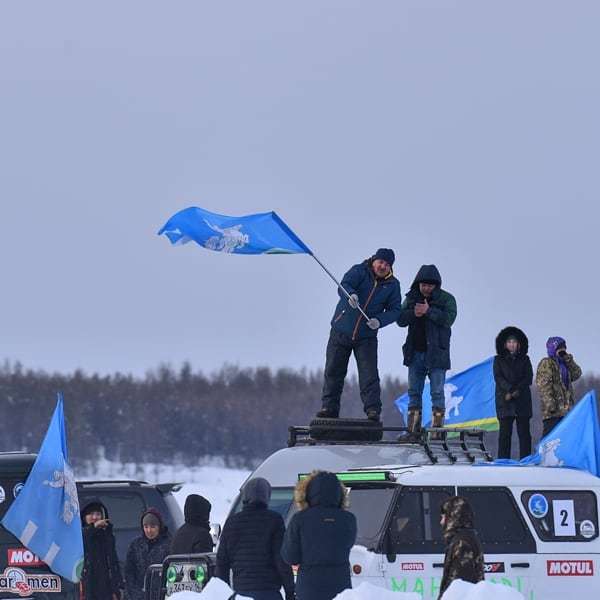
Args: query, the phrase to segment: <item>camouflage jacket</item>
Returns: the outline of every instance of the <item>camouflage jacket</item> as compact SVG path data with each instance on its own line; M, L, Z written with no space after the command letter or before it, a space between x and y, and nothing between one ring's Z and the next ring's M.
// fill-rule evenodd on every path
M565 363L568 369L570 380L568 387L565 386L561 378L559 365L554 359L547 357L542 359L537 367L536 384L540 396L542 415L543 419L562 417L567 414L574 404L574 398L572 382L580 378L582 374L582 370L575 362L571 354L566 354L565 359Z
M440 589L439 600L443 595L452 582L457 579L469 582L474 583L484 580L484 557L481 546L473 529L459 529L449 532L449 541L445 555L443 575Z

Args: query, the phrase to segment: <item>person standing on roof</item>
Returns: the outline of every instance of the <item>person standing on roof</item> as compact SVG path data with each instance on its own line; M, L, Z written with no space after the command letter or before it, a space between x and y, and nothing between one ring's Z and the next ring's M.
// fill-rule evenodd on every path
M217 577L230 584L230 572L233 573L233 588L236 594L258 600L281 600L280 588L284 588L286 600L294 600L294 582L292 569L282 561L281 550L285 529L283 518L279 513L268 509L271 493L271 487L268 481L262 478L254 478L247 482L242 489L243 507L241 511L229 517L224 526L217 553Z
M196 494L189 494L186 499L184 509L185 523L178 530L175 535L171 545L171 554L181 554L204 553L213 552L214 544L210 529L210 519L211 503L205 498Z
M125 566L126 589L128 600L144 600L144 578L149 565L162 563L169 553L171 541L171 537L159 511L153 508L149 508L142 515L141 521L142 535L132 541L128 550Z
M560 337L550 337L547 341L546 347L548 356L542 359L537 368L536 381L541 403L543 423L543 436L547 435L562 419L574 405L574 399L573 382L581 377L582 371L571 354L567 352L566 341Z
M367 418L374 421L379 421L382 407L377 350L378 342L377 338L378 330L396 321L399 315L402 301L399 281L394 277L392 269L395 258L394 250L381 248L370 258L352 267L343 277L341 285L350 295L350 299L338 288L340 298L331 322L331 329L327 347L321 410L317 414L317 418L339 418L340 400L351 354L354 353L357 364L361 398ZM370 318L366 320L358 309L359 305Z
M403 348L404 358L404 365L408 367L408 393L409 397L408 416L408 430L413 435L418 434L421 428L422 418L422 395L426 377L429 376L432 402L432 427L443 427L445 412L445 397L444 390L446 371L451 368L450 351L451 328L457 316L457 307L455 297L442 289L442 279L436 265L422 265L403 303L397 323L400 327L408 327L408 334Z
M440 600L452 582L457 579L472 583L477 583L484 580L484 555L474 527L474 518L473 511L469 503L465 498L454 496L443 502L441 509L441 524L443 536L446 546L443 573L438 600Z
M530 421L532 414L532 400L530 387L533 381L533 370L531 362L528 356L528 339L524 332L518 328L510 326L503 329L496 338L496 350L497 354L494 360L493 370L495 383L495 391L496 411L499 422L498 458L511 458L511 443L513 424L516 419L519 442L520 459L530 455L532 442L530 428Z
M296 586L296 595L298 600L331 600L343 591L352 587L351 581L349 557L357 535L357 524L355 515L346 510L348 497L345 488L334 473L314 471L309 477L299 481L296 487L294 497L296 505L299 510L292 518L287 529L282 550L283 559L290 565L299 565Z
M97 499L92 499L83 507L81 514L83 523L84 563L81 580L81 596L83 600L120 600L123 583L116 550L112 524L109 522L107 508Z

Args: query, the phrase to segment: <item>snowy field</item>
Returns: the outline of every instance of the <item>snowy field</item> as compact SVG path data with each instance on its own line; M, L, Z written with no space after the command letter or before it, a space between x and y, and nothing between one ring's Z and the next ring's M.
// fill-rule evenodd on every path
M189 467L175 464L171 465L149 464L138 465L131 463L118 463L106 460L102 460L94 469L89 468L77 471L76 475L79 480L110 480L127 479L142 480L151 483L159 483L176 482L185 484L175 495L182 508L188 494L195 493L205 496L212 504L211 521L223 524L233 501L234 501L241 485L251 472L246 470L228 468L218 461L212 460L194 467Z

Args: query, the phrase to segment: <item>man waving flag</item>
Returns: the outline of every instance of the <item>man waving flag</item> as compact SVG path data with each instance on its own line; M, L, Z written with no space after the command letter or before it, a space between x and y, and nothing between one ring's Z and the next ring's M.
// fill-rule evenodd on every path
M63 409L63 399L59 393L57 404L49 427L36 460L24 486L2 520L2 525L19 539L27 549L39 557L55 573L75 583L79 582L84 557L80 512L75 479L69 463Z

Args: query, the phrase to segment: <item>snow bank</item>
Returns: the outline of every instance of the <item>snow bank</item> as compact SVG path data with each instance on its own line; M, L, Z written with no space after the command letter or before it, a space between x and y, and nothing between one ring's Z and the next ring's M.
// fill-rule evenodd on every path
M214 577L208 583L204 589L200 594L193 592L179 592L174 594L169 597L169 600L229 600L235 592L224 582L221 579ZM236 600L252 600L251 598L239 595L235 595Z
M422 600L422 597L416 593L412 593L394 592L371 584L367 582L363 582L357 588L346 590L336 596L335 600Z
M524 600L524 596L513 588L484 581L474 584L459 580L455 580L446 591L442 600Z

